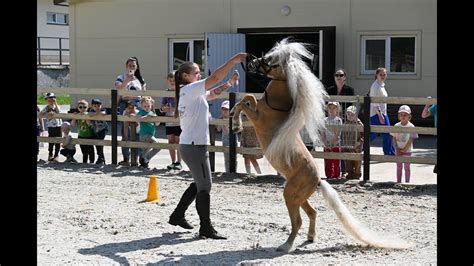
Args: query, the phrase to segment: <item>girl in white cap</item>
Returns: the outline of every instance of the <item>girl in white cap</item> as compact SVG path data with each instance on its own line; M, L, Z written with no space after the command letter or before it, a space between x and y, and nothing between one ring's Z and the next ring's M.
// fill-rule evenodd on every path
M411 156L413 147L413 140L418 137L418 133L389 133L392 137L395 150L396 156ZM406 127L415 127L410 121L411 117L411 108L407 105L401 105L398 111L398 118L400 122L397 123L393 126ZM401 163L403 162L397 162L397 182L401 184L402 174L402 166L405 170L405 182L408 183L410 182L410 177L411 171L409 162Z

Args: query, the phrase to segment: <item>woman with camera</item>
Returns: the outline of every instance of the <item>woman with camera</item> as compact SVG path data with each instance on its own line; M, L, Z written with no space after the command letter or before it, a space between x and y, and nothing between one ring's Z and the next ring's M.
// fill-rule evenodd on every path
M131 90L146 90L146 83L141 75L139 63L137 57L130 57L126 62L126 73L118 76L115 82L115 88L118 90L122 90L124 89L128 91ZM137 108L141 108L140 103L140 96L128 96L124 95L119 97L118 105L119 107L119 114L122 114L125 109L127 105L127 101L132 100Z

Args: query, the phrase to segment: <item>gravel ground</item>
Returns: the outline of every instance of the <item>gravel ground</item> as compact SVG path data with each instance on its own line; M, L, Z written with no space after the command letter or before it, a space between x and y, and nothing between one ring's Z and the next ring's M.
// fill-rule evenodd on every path
M369 228L382 234L396 235L415 244L414 248L402 250L367 248L362 247L344 233L333 211L329 209L319 190L309 199L318 212L316 223L317 236L314 243L305 242L308 223L306 215L302 212L303 225L295 241L296 250L289 254L279 253L275 249L287 239L291 227L283 197L284 178L273 175L250 176L243 174L229 174L215 173L211 195L211 219L218 232L228 237L228 240L203 240L198 238L199 219L193 203L187 211L187 220L196 227L189 231L167 224L169 216L192 179L186 171L147 170L110 165L102 166L78 164L40 162L37 166L38 179L37 208L38 265L86 264L106 265L130 264L235 265L274 264L284 265L323 264L437 264L437 184L400 185L391 182L363 183L356 181L330 181L343 201L356 218ZM156 175L160 201L155 203L142 202L146 197L150 175Z

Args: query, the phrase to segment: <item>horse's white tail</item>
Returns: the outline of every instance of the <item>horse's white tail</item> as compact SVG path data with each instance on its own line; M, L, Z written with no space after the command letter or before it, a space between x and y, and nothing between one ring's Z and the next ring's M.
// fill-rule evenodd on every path
M359 221L355 219L340 199L337 193L326 180L321 180L320 184L322 193L331 209L333 209L343 226L344 230L358 242L364 245L375 247L401 249L409 248L414 245L396 237L385 237L383 238L379 236L359 223Z

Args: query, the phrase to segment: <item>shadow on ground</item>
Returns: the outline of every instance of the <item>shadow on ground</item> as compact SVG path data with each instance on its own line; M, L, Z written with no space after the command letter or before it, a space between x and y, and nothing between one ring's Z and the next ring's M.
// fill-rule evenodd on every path
M166 258L155 262L147 263L147 265L179 264L188 265L208 265L216 263L230 265L254 265L256 260L270 260L274 258L286 255L286 253L276 251L276 247L269 247L253 246L248 249L226 251L222 251L197 255L183 255L172 251L167 254L162 254L158 249L156 253ZM168 246L195 241L206 241L195 237L191 238L187 238L190 233L176 232L172 233L166 233L161 236L124 242L103 244L90 248L79 249L78 253L84 255L97 255L109 258L122 265L126 265L130 264L126 257L121 254L152 249L157 249L163 246ZM289 254L291 256L297 256L303 254L321 254L324 256L333 256L335 252L364 251L372 248L363 247L358 245L349 245L347 244L317 249L305 249L306 246L313 243L307 241L296 247L295 251Z

